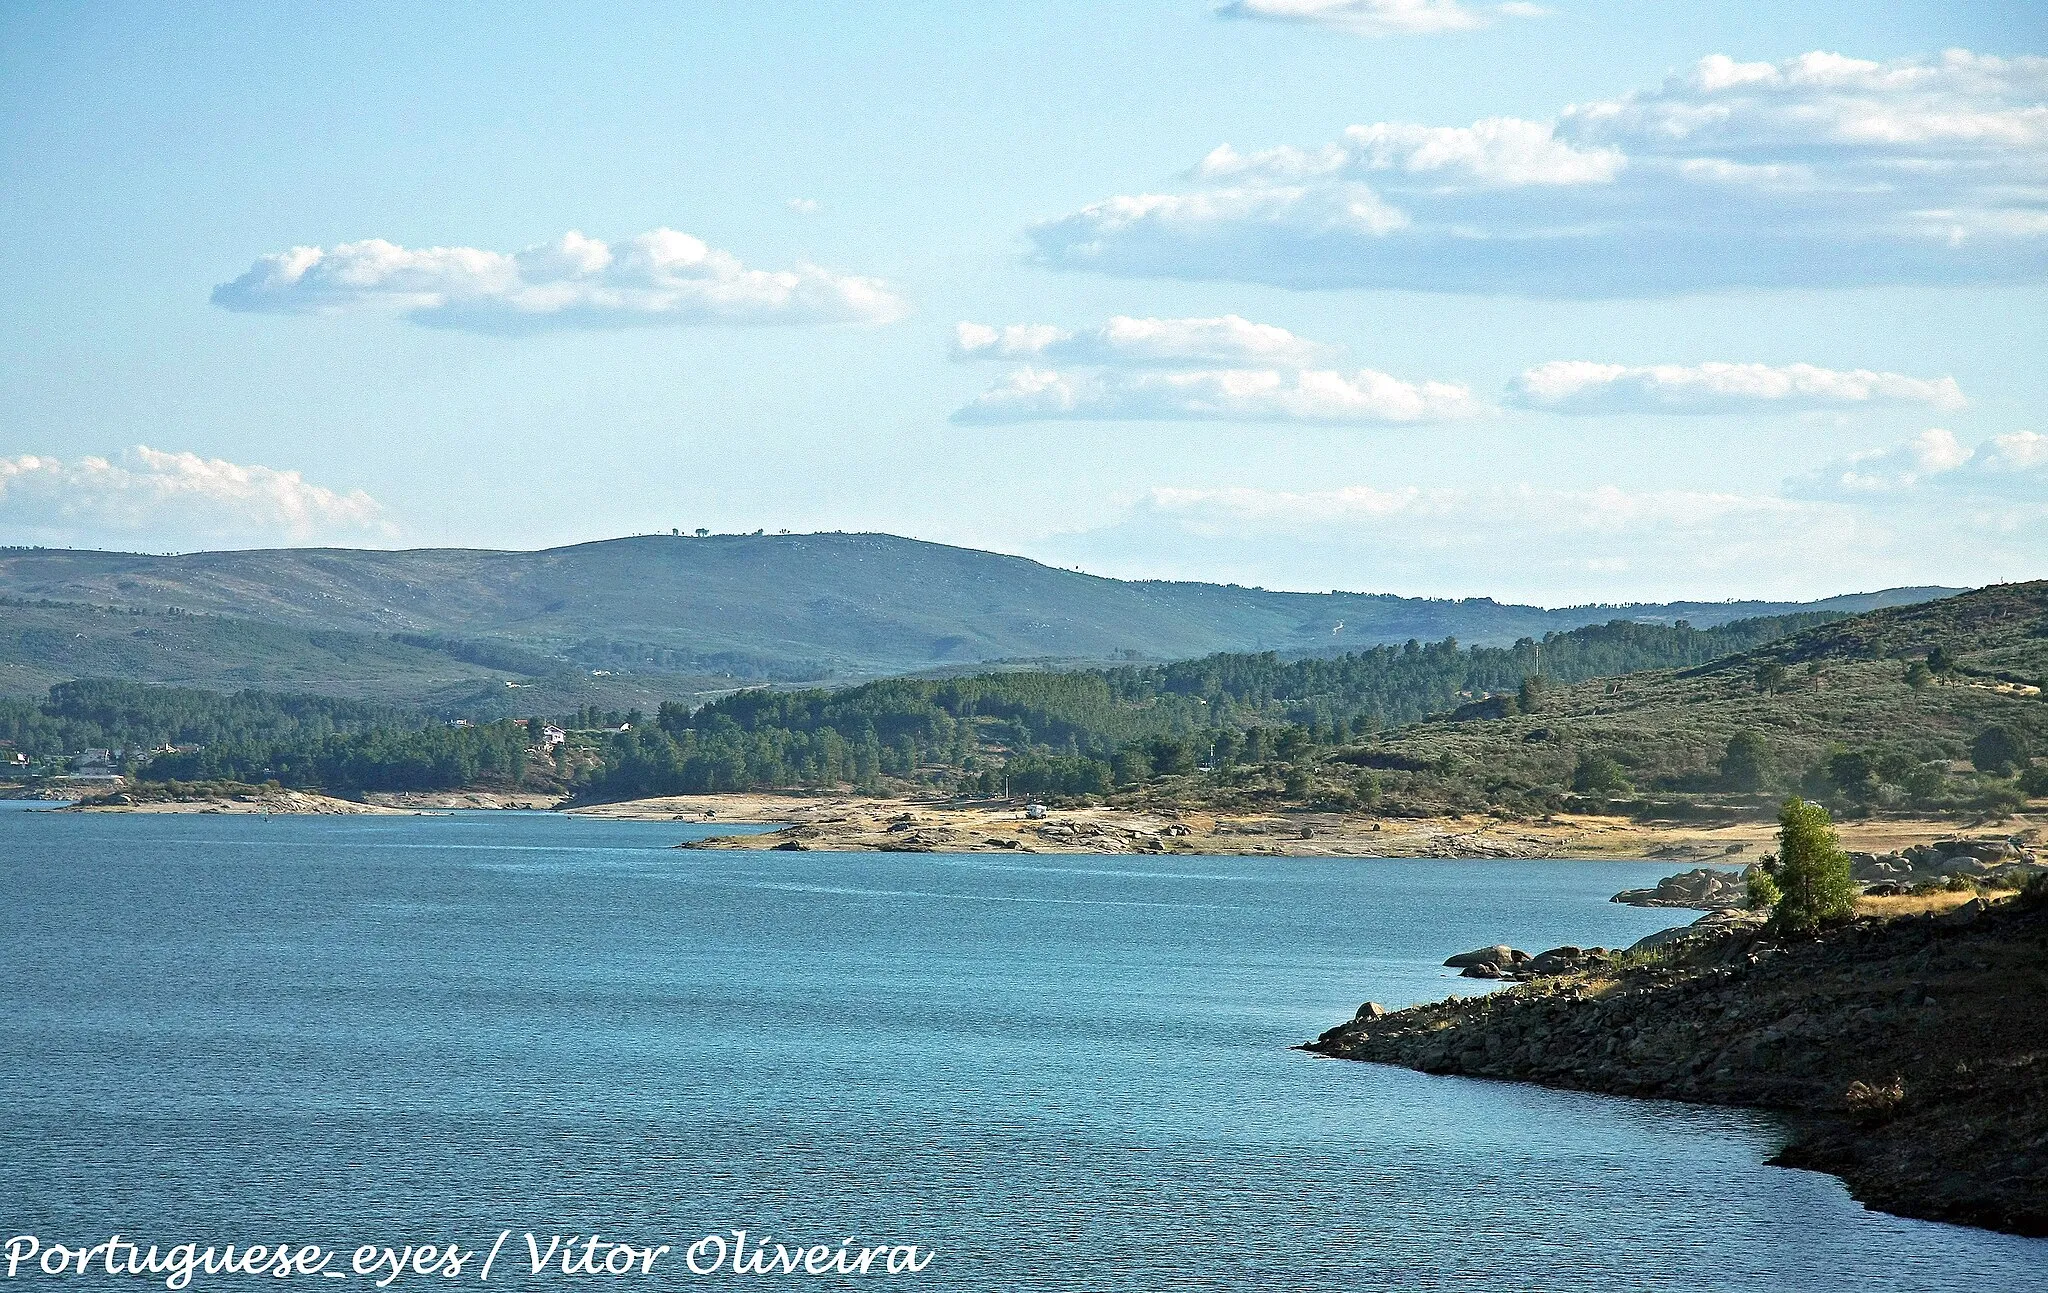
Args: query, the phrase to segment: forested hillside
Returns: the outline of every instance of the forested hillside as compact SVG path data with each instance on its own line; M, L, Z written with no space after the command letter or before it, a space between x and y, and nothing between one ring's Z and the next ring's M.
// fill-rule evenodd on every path
M637 709L542 710L572 735L543 759L516 760L502 752L476 764L476 750L535 748L542 720L454 729L427 711L328 698L246 691L232 695L103 681L61 684L40 704L0 701L0 740L38 759L91 746L129 752L143 774L155 779L264 781L334 790L449 788L464 767L481 776L574 783L589 796L853 784L869 790L911 784L977 793L1006 784L1025 792L1097 793L1241 752L1254 760L1337 744L1473 701L1500 710L1542 690L1534 675L1556 682L1708 660L1831 618L1819 613L1744 621L1708 629L1618 621L1501 647L1462 648L1453 640L1290 661L1269 653L1079 671L1009 671L956 678L887 680L838 690L748 690L699 707L679 700L661 704L650 727ZM164 745L198 747L158 754Z
M1535 712L1422 723L1332 755L1316 773L1324 794L1370 795L1415 811L1489 808L1539 813L1566 806L1606 805L1638 813L1705 816L1763 812L1782 795L1796 792L1850 814L1897 810L1995 817L2048 790L2048 721L2048 581L1988 588L1947 601L1856 616L1696 667L1595 680L1547 690Z
M1834 617L1815 613L1738 622L1709 629L1618 621L1500 647L1461 648L1453 638L1325 658L1284 660L1274 655L1221 655L1173 664L1065 672L1016 672L941 680L897 679L835 691L747 691L695 709L666 704L654 729L625 733L611 741L590 792L611 797L806 784L875 786L885 777L989 790L1002 784L1032 792L1094 793L1144 780L1157 770L1182 771L1219 759L1266 759L1268 743L1294 751L1339 744L1474 701L1500 713L1541 692L1544 680L1558 682L1696 663L1767 642Z
M33 769L62 775L65 755L96 748L110 752L112 769L149 780L266 782L352 794L370 790L448 789L479 784L518 786L534 772L553 785L554 760L531 757L529 723L450 724L406 708L324 697L248 691L227 695L199 690L91 680L59 684L40 705L0 698L0 748L21 754Z
M539 709L553 712L594 703L611 709L653 705L664 696L711 694L737 685L732 675L646 674L582 668L511 643L441 634L385 634L332 629L306 629L212 614L0 597L0 697L40 698L55 684L76 679L110 679L221 691L256 687L393 703L447 716L489 720Z
M1118 581L985 552L874 534L643 536L533 552L297 549L166 556L30 549L0 550L0 652L0 692L29 695L62 678L98 676L202 685L338 690L318 681L324 668L362 694L444 704L450 685L491 672L561 686L566 675L601 679L594 693L567 704L604 703L632 688L674 696L757 683L835 682L1020 661L1059 665L1183 659L1222 652L1326 653L1450 637L1491 646L1616 619L1701 625L1802 610L1854 611L1936 597L1953 590L1904 588L1811 604L1709 603L1555 609L1350 592L1302 593L1199 583ZM164 642L116 638L103 620L39 624L21 604L46 601L207 617L269 627L274 637L226 628L181 654L174 640L200 632L193 624L149 626Z
M481 785L543 787L594 799L731 790L802 788L1135 800L1160 805L1348 808L1419 814L1483 810L1529 815L1587 806L1677 816L1749 815L1790 791L1825 800L1841 810L1998 814L2048 789L2048 700L2048 584L2026 584L1848 618L1811 614L1740 621L1707 629L1619 621L1497 647L1412 642L1333 657L1227 654L1171 664L885 680L836 690L746 690L700 706L666 701L652 715L594 707L469 726L363 702L248 692L232 696L107 682L59 686L43 704L0 703L0 740L32 753L89 743L126 751L144 779L266 781L343 793Z

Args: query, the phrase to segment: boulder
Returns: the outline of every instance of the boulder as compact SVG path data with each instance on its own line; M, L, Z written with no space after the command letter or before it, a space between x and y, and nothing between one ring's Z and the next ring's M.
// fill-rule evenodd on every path
M1944 859L1962 857L1987 862L2002 861L2017 854L2020 850L2009 840L1973 840L1954 838L1934 841L1933 850Z
M1624 891L1613 896L1613 902L1646 907L1685 907L1699 909L1712 909L1746 901L1746 883L1741 872L1702 867L1661 880L1654 888Z
M1945 876L1981 877L1992 873L1996 868L1988 862L1969 855L1950 855L1943 858L1938 868L1938 873Z
M1856 860L1859 855L1852 855L1852 877L1859 882L1870 882L1896 880L1912 875L1912 866L1896 855L1873 856L1866 854L1860 856L1866 860Z
M1448 957L1443 964L1448 968L1468 968L1484 964L1497 966L1527 959L1527 954L1518 952L1506 945L1495 945Z
M1461 971L1461 977L1480 979L1499 979L1504 977L1503 971L1496 963L1488 961L1465 966Z
M1676 927L1651 934L1631 945L1627 950L1631 953L1655 948L1679 941L1717 936L1728 931L1745 928L1760 928L1767 919L1767 914L1734 907L1728 907L1709 912L1689 925Z
M1523 967L1529 975L1545 975L1565 973L1585 968L1593 961L1608 954L1605 948L1582 948L1571 944L1548 950L1535 956Z
M1358 1020L1375 1020L1385 1017L1388 1013L1386 1009L1378 1003L1369 1001L1359 1006L1355 1014L1354 1018Z

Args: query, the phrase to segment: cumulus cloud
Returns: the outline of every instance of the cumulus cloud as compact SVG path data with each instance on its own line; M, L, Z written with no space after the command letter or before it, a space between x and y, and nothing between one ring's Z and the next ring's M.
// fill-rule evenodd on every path
M956 326L954 357L961 359L1037 360L1062 363L1140 366L1249 365L1304 366L1329 357L1336 348L1312 342L1277 326L1254 323L1234 314L1219 317L1162 319L1115 316L1099 327L1079 331L1038 324L1019 324L999 328L965 321Z
M1518 2L1473 8L1454 0L1230 0L1214 7L1219 17L1323 25L1370 36L1428 34L1471 30L1487 26L1495 15L1530 18L1549 12L1536 4Z
M1934 57L1878 63L1818 52L1771 64L1711 57L1656 90L1566 108L1552 122L1496 117L1458 128L1387 122L1354 126L1333 144L1245 152L1224 144L1192 169L1181 191L1112 197L1031 229L1036 263L1126 275L1250 281L1296 287L1371 287L1569 297L1627 297L1725 288L2033 280L2048 272L2048 57L2003 58L1953 51Z
M1012 373L953 416L956 423L981 424L1042 420L1216 420L1351 424L1411 423L1469 417L1485 410L1462 385L1430 381L1410 383L1368 368L1355 371L1251 369L1125 371L1109 369L1076 372L1025 368Z
M214 289L212 301L229 310L288 314L370 310L397 312L423 325L499 333L659 324L775 324L886 323L902 316L908 307L879 279L842 275L809 265L786 270L757 270L685 233L659 228L615 247L572 231L553 243L505 253L462 247L409 249L377 238L325 248L304 246L263 256L243 275Z
M1808 498L1860 499L1920 492L2002 498L2033 504L2043 523L2048 523L2048 437L2028 430L1991 437L1974 446L1965 446L1947 429L1932 428L1903 443L1856 453L1788 483L1791 492Z
M1195 176L1208 180L1290 181L1303 179L1372 181L1387 176L1433 177L1444 182L1478 188L1603 184L1612 181L1627 162L1624 154L1612 147L1580 148L1558 137L1552 125L1513 118L1488 118L1468 127L1435 127L1385 123L1347 128L1341 142L1311 151L1289 146L1243 155L1226 143L1213 150L1196 168Z
M361 490L342 492L306 481L299 472L211 459L187 452L166 452L139 445L112 459L88 455L67 461L34 455L0 459L0 530L16 542L61 545L127 543L183 548L326 542L384 543L397 533L383 506Z
M1555 361L1527 369L1509 385L1509 402L1528 408L1579 414L1693 414L1753 411L1775 407L1805 409L1865 406L1880 403L1912 403L1954 409L1967 403L1954 378L1923 379L1867 370L1834 370L1807 364L1772 366L1761 364L1709 363L1695 366L1659 365L1634 367L1582 361Z

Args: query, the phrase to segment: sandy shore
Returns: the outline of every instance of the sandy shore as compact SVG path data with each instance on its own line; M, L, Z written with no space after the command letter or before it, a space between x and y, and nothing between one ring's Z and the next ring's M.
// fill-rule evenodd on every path
M1181 852L1310 856L1647 858L1684 862L1752 860L1775 845L1776 822L1759 821L1728 825L1644 824L1622 817L1560 816L1539 821L1504 821L1488 817L1409 819L1333 813L1221 814L1101 808L1055 809L1036 821L1014 804L963 804L855 797L734 794L650 799L571 809L581 816L699 823L780 824L783 830L712 838L694 846L708 848L995 852ZM1931 819L1841 823L1842 843L1851 850L1885 852L1960 833L1956 823ZM2042 826L2036 818L2016 818L1976 833L2010 833Z

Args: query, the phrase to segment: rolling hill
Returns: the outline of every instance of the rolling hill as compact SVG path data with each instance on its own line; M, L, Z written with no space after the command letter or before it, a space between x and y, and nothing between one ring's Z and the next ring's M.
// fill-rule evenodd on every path
M163 556L47 549L0 550L0 597L232 619L252 627L222 634L192 657L235 685L310 685L317 655L343 640L294 639L311 655L300 665L281 662L282 640L253 626L300 634L349 634L347 677L388 670L376 694L422 693L491 676L606 675L670 693L751 683L846 679L1024 660L1065 664L1176 659L1230 651L1329 652L1448 637L1489 645L1619 618L1702 626L1803 610L1859 611L1948 595L1948 588L1897 589L1809 603L1685 603L1545 609L1476 599L1434 600L1365 593L1299 593L1200 583L1123 581L1052 568L1025 559L876 534L624 538L541 551L280 549ZM60 648L62 612L49 608L34 625L15 609L0 612L0 670L49 681L101 668L128 679L209 685L205 669L155 670L141 650ZM72 643L96 638L97 613L80 612Z
M1549 688L1536 712L1495 717L1461 711L1393 732L1366 746L1332 755L1333 769L1348 764L1375 770L1392 794L1415 804L1471 808L1506 805L1544 812L1576 790L1649 812L1768 811L1772 797L1795 791L1857 811L1897 806L1956 812L1999 802L1999 786L1981 780L1974 743L1988 728L1999 727L2035 752L2048 751L2048 581L1990 587L1942 601L1878 611L1836 621L1693 668L1642 672ZM1740 733L1756 742L1752 776L1730 775L1729 742ZM1910 668L1932 657L1948 661L1938 672Z

